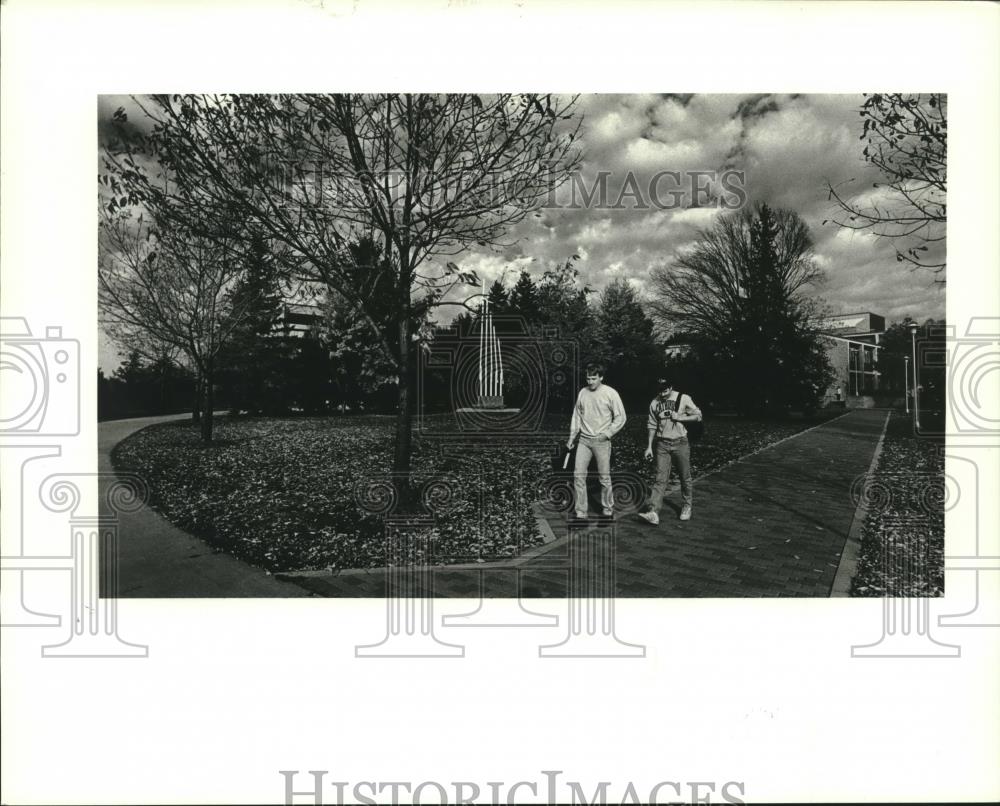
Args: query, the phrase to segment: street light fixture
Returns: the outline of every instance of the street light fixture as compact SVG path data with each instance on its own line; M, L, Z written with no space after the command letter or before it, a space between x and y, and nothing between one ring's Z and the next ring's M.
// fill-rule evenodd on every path
M904 356L904 393L905 409L907 416L910 412L909 399L909 364L910 360L909 356Z
M916 355L916 334L919 326L914 322L910 322L908 326L911 336L913 367L914 422L915 428L919 430L920 426L919 415L919 394L918 373Z

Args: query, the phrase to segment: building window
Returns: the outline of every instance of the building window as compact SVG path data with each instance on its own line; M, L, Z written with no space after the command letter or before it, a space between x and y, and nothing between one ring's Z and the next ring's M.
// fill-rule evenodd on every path
M858 343L850 343L848 347L848 392L852 395L870 395L877 391L876 355L874 346Z

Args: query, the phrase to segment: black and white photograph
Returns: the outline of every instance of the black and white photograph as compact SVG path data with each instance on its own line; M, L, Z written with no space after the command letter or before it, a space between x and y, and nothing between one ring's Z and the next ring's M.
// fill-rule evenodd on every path
M97 389L101 460L144 481L151 507L120 530L118 583L120 596L384 596L402 567L421 567L418 584L438 596L565 596L591 593L612 578L611 597L940 596L944 588L944 372L934 361L945 341L948 95L931 92L842 94L346 94L100 96L98 308L103 339ZM590 564L570 589L570 571L583 555Z
M973 803L999 801L1000 498L1000 6L978 2L556 2L552 0L204 0L198 3L6 0L0 9L0 804L67 804Z

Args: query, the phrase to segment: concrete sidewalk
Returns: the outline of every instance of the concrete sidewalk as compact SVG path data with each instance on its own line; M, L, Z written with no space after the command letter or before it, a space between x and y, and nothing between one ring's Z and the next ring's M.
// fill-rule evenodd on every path
M442 568L434 570L434 594L447 597L563 597L594 589L596 575L608 573L605 567L575 566L575 588L568 587L570 558L606 551L609 537L613 538L615 590L619 597L829 597L857 509L850 493L855 479L868 471L889 413L884 411L858 410L796 435L694 481L694 519L685 523L675 520L680 507L679 491L671 492L656 528L633 515L616 516L613 529L597 526L569 531L563 514L547 518L556 539L532 555L486 569ZM379 569L368 571L283 575L324 596L368 597L385 595L385 573Z
M312 595L292 582L282 581L223 552L218 552L201 540L182 531L146 506L136 512L121 514L119 524L119 598L212 597L302 597ZM103 474L113 474L110 454L115 445L133 433L153 424L188 419L191 415L174 415L103 422L98 424L98 470ZM107 486L113 483L112 477L102 475L100 489L102 507Z

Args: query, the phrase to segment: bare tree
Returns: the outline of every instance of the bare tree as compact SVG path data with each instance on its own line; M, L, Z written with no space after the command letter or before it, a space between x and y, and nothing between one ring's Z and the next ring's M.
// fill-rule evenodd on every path
M821 281L822 273L812 259L812 241L804 221L794 212L758 205L751 209L719 216L711 229L701 230L692 246L681 251L668 265L653 269L650 314L665 334L683 334L697 350L701 360L720 388L727 387L739 405L749 411L761 410L770 402L783 399L808 408L826 388L829 368L814 328L821 308L806 292Z
M668 265L654 269L652 273L654 296L650 304L650 314L665 333L691 334L707 340L726 337L734 329L734 323L748 317L751 308L778 310L798 306L805 301L803 290L821 280L822 274L812 259L812 241L805 223L793 212L760 205L755 209L720 215L711 228L699 231L693 244L679 253ZM772 234L755 232L765 226Z
M883 181L873 183L874 194L850 195L828 183L829 195L841 212L834 222L845 228L870 231L879 236L899 241L896 251L897 261L933 271L937 282L944 283L946 264L944 245L946 234L947 135L947 98L946 94L911 95L895 93L867 94L860 111L863 127L860 139L865 140L864 159L881 173Z
M440 304L469 304L442 300L456 286L477 284L477 278L448 259L473 246L498 247L509 228L540 208L552 192L580 162L576 144L575 100L531 95L380 95L239 96L164 96L135 100L151 123L151 133L122 150L108 153L106 165L127 192L121 194L191 228L220 212L254 222L284 250L282 259L285 276L324 283L352 306L371 327L376 348L382 349L398 370L398 402L394 472L410 473L415 321ZM376 240L382 260L375 266L358 265L348 246L366 237ZM172 176L168 185L134 159L141 151ZM384 286L387 272L391 307L372 303L373 290Z
M231 238L182 235L169 227L155 228L141 214L134 219L127 210L110 211L102 205L100 225L99 308L102 323L109 335L123 346L142 350L144 345L152 350L167 347L182 353L196 371L198 382L196 412L200 409L201 434L204 441L211 442L213 426L213 391L216 356L240 321L240 312L233 308L232 288L243 267L234 248L239 242Z

